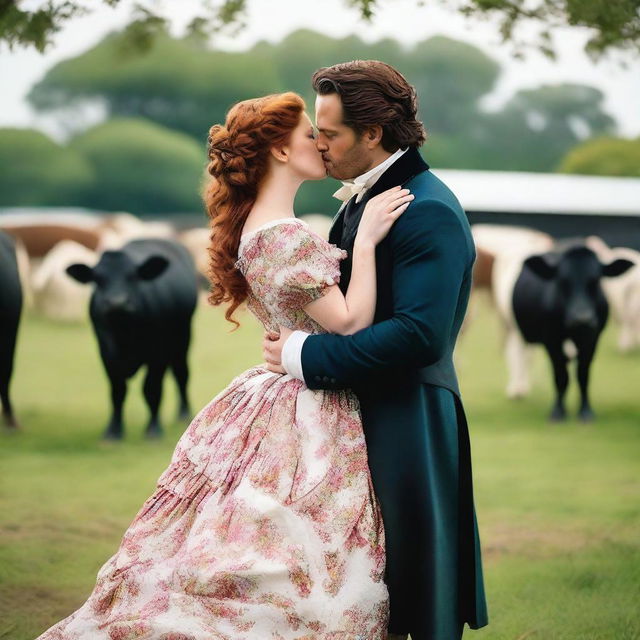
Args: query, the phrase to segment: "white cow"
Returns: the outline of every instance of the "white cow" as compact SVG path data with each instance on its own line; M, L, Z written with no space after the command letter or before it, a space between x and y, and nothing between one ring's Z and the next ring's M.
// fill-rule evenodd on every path
M618 347L621 352L627 352L640 347L640 252L624 247L611 248L600 238L596 236L589 236L586 241L587 245L597 254L601 261L606 263L618 258L624 258L634 262L636 266L620 276L615 278L602 278L602 287L609 304L612 316L619 326Z
M198 299L201 304L206 305L209 294L209 282L208 278L209 264L209 256L208 249L210 245L210 230L207 228L200 227L186 230L178 234L177 239L182 245L186 247L193 259L197 270L199 274L199 294Z
M493 257L493 262L490 274L485 274L485 278L490 278L491 283L490 290L494 304L504 324L505 330L505 355L508 372L507 394L511 399L526 396L530 389L529 369L533 348L524 341L516 325L511 302L513 289L525 259L531 255L550 251L554 245L554 240L549 234L528 228L505 225L487 224L474 224L471 228L476 248ZM475 305L475 300L471 300L470 309Z
M516 324L512 306L512 294L517 279L521 272L523 263L529 256L550 251L554 245L554 240L550 235L536 230L518 227L482 224L472 225L472 232L476 245L494 256L491 278L491 288L496 309L504 324L505 330L505 355L508 371L507 396L511 398L523 397L530 392L530 370L533 347L525 342Z
M299 217L300 219L308 224L312 231L319 235L324 239L328 239L329 231L332 224L332 218L322 214L305 214Z
M206 277L208 270L209 257L208 250L210 243L210 229L198 227L186 230L178 234L177 240L188 249L193 259L197 269L202 275Z
M65 270L70 265L76 263L83 263L93 266L97 263L99 254L78 243L71 240L64 240L57 243L46 255L34 273L31 282L34 295L36 310L49 319L65 322L78 322L88 319L88 306L91 293L91 288L79 283L68 275Z
M100 225L101 239L98 250L118 249L131 240L143 238L173 238L175 234L174 227L169 223L161 221L144 221L129 213L121 212L107 216Z
M517 252L521 254L542 252L550 250L554 243L553 239L549 234L529 228L506 225L488 224L473 224L471 228L476 247L479 247L490 254L496 256L506 253L512 253Z

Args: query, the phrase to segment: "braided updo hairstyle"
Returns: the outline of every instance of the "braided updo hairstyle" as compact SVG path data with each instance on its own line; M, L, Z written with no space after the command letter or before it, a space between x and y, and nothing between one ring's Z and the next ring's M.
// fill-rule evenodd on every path
M210 128L208 140L208 179L204 189L203 198L210 220L209 271L208 275L211 285L208 301L215 306L229 302L225 315L226 319L239 327L239 322L232 318L233 313L248 295L248 285L243 275L235 266L243 226L255 202L260 184L267 174L271 147L285 145L299 122L305 107L304 101L296 93L288 92L244 101L235 104L227 114L225 125L215 125Z

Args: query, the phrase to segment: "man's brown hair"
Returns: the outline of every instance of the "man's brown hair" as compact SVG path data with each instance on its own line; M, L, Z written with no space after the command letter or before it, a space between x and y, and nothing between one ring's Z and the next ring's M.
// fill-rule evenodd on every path
M424 143L426 136L424 126L417 118L417 95L414 87L408 83L402 74L388 64L375 60L357 60L319 69L312 75L312 86L318 95L338 94L341 100L343 111L343 122L360 134L370 126L381 125L383 133L381 144L386 151L393 152L400 148L411 147L418 147Z

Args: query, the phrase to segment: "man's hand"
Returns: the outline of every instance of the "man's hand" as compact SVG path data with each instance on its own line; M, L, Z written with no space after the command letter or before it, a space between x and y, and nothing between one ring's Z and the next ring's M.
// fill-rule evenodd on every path
M264 333L263 340L263 357L265 361L267 369L276 373L287 374L281 363L282 349L286 341L293 332L287 328L280 326L279 329L280 333L268 331Z

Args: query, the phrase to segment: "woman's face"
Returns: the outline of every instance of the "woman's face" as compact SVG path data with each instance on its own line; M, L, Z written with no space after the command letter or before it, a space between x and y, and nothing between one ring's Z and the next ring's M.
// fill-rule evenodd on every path
M289 166L296 174L304 180L317 180L326 177L326 169L321 155L316 146L316 137L313 125L308 115L303 113L297 126L292 133L288 146L289 152Z

